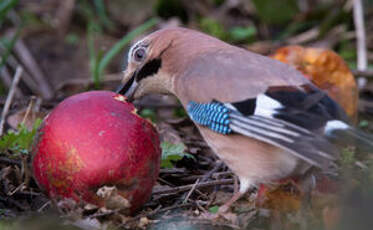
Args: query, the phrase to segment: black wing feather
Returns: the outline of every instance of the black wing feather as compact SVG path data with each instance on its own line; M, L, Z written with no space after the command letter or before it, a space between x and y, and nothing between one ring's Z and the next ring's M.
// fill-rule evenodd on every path
M278 102L283 106L276 108L270 116L263 116L255 114L255 107L261 106L256 99L250 99L241 102L231 103L231 105L236 111L231 111L231 122L230 126L233 131L262 141L277 146L286 150L298 157L311 164L325 169L329 166L331 161L335 160L338 155L336 147L329 142L320 131L321 131L329 120L346 120L347 117L341 108L323 92L312 85L307 85L300 87L273 87L269 88L265 95Z
M257 116L244 117L241 115L235 114L231 114L231 122L230 126L232 130L243 135L251 137L287 150L296 156L311 164L321 168L326 169L331 161L335 160L338 153L333 145L329 143L326 139L312 132L310 132L301 127L292 124L282 120L278 125L272 125L280 120Z

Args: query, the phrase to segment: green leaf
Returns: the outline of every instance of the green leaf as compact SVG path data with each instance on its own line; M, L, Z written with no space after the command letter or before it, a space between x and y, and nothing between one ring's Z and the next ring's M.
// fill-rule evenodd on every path
M1 137L0 142L0 152L3 152L10 148L15 141L16 141L17 137L16 133L15 133L11 131Z
M0 3L0 24L1 24L6 15L9 10L15 7L15 6L18 2L18 0L2 0Z
M217 205L213 206L208 209L210 213L213 213L214 214L218 212L219 208L219 206L215 206Z
M114 23L111 21L110 20L106 12L105 5L104 1L102 0L94 0L94 4L100 21L104 26L109 29L113 29L114 27Z
M74 33L70 33L68 34L67 34L65 38L65 42L71 45L77 45L79 43L79 39L80 39L78 34Z
M178 107L180 108L175 108L173 112L173 115L176 117L180 118L184 118L188 116L188 115L184 108L182 107Z
M213 18L202 18L200 22L200 26L201 30L208 34L209 34L222 40L226 40L228 35L224 28L222 24Z
M184 152L186 148L186 147L183 143L175 144L170 143L170 142L165 141L161 143L162 153L162 158L161 167L166 168L170 168L174 167L173 162L181 160L183 157L194 158L193 156Z
M355 157L355 149L349 148L348 147L343 149L342 148L341 155L341 159L340 157L342 165L352 165L355 161L356 160Z
M42 120L41 119L37 119L34 124L32 129L30 132L24 124L20 124L17 132L11 131L11 130L0 138L0 152L4 152L8 150L12 151L15 155L24 154L28 154L31 148L35 134L36 134L38 128L42 122Z
M230 39L233 42L249 41L250 39L254 38L257 32L255 27L233 27L229 32Z
M157 15L165 19L170 19L168 18L176 17L180 18L183 23L187 23L188 21L188 13L184 4L184 1L176 0L157 0L154 6L154 9Z
M299 11L297 3L297 0L253 0L256 9L259 16L264 22L272 24L282 24L286 23L292 19Z
M362 120L363 121L360 121L358 126L360 127L358 128L365 128L369 126L369 122L366 120Z
M156 116L157 118L155 111L152 109L142 109L140 113L140 116L146 119L150 119L153 122L157 121L156 120Z
M120 53L127 44L136 37L152 27L158 23L158 19L152 18L129 33L111 47L109 51L105 53L103 50L95 51L95 38L98 33L102 32L100 24L96 23L94 19L90 16L89 17L90 19L87 30L87 40L89 55L90 69L92 76L94 82L95 88L99 88L102 75L105 69L114 57ZM96 1L95 2L100 5L96 6L100 8L101 1Z

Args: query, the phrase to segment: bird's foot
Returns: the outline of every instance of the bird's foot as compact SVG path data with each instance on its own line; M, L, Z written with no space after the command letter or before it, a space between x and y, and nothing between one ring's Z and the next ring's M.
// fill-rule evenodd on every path
M216 222L222 221L225 222L229 222L232 224L238 224L238 221L237 214L234 213L229 211L230 208L224 205L220 207L217 213L204 212L202 215L202 217L211 221Z
M236 192L228 202L227 202L218 209L217 213L204 213L203 216L208 219L216 221L219 219L221 219L230 220L232 223L236 221L237 215L229 211L233 203L242 197L243 193L237 192Z
M220 215L228 212L230 208L230 205L225 204L220 207L219 208L217 214L221 214Z

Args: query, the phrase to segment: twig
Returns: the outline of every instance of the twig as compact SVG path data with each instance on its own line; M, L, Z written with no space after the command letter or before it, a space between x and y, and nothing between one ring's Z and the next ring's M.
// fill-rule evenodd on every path
M22 79L29 88L34 94L41 94L40 91L38 84L35 81L30 75L27 71L24 71ZM16 67L20 65L21 65L19 61L11 54L10 54L7 59L7 64L14 69L18 68ZM5 48L1 43L0 46L0 52L4 52Z
M22 164L21 162L17 160L13 160L6 157L0 157L0 163L11 164L19 166L23 165Z
M185 168L162 168L164 169L160 169L160 173L169 174L185 174L186 172Z
M175 186L175 185L171 183L160 177L158 177L158 181L159 181L169 186Z
M47 81L41 69L33 57L31 53L25 44L22 40L23 39L18 39L14 47L14 51L16 52L19 57L21 61L34 78L39 86L39 88L41 95L44 99L51 99L53 96L53 91L51 87Z
M11 75L8 70L7 66L3 66L1 69L0 78L3 83L4 83L7 88L10 88L12 82ZM23 95L21 91L16 87L15 91L15 95L18 99L19 98L23 97Z
M211 175L210 178L216 179L229 176L231 176L234 174L230 171L224 171L222 172L216 172ZM206 174L204 175L198 175L184 176L180 178L181 180L186 181L196 181L194 180L198 179L202 177L203 178ZM209 173L208 171L207 175Z
M13 81L8 94L4 107L2 111L1 119L0 124L0 136L2 136L3 132L4 125L5 121L5 118L8 112L14 95L16 87L18 83L23 72L23 69L20 65L18 68L17 66L16 72L14 76Z
M145 215L148 217L154 216L160 213L175 209L179 208L183 208L192 206L195 204L191 203L186 203L184 204L179 204L168 207L162 209L154 210L154 211L147 214Z
M24 188L25 187L25 183L23 183L19 184L13 191L8 191L6 195L8 196L12 196L17 192Z
M367 56L366 39L364 21L364 16L362 4L361 0L353 0L353 15L356 34L357 46L357 70L362 71L366 70L367 66Z
M29 112L30 114L32 107L33 109L34 103L34 102L36 99L36 97L34 96L32 96L29 103L27 108L26 111L26 112L22 120L21 124L24 124L25 123L27 118L28 118Z
M64 0L66 1L61 1L56 14L55 21L58 27L58 31L61 36L65 34L69 26L71 19L71 18L75 4L75 0Z
M30 191L26 191L26 190L24 191L17 191L16 193L17 195L32 196L45 196L41 193Z
M189 191L194 185L196 190L198 188L209 187L219 185L227 185L235 183L233 179L221 179L223 180L218 180L210 181L202 183L196 184L198 185L193 184L181 186L173 188L161 189L157 191L153 191L153 195L162 194L176 193L188 191Z
M48 201L40 207L40 208L36 211L40 213L41 212L49 205L51 205L51 201L50 200Z
M198 184L200 180L198 178L196 182L195 182L185 198L183 202L184 203L186 203L189 199L189 198L193 192L196 188L196 187Z
M224 163L222 162L218 162L214 167L212 170L207 173L202 177L201 182L203 182L207 180L216 172L222 167L224 166Z
M26 207L16 200L9 197L7 197L5 198L0 196L0 200L4 202L6 202L12 205L13 205L22 211L26 211L30 209Z
M373 77L373 70L363 70L365 71L357 70L352 70L350 71L354 74L353 75L357 76L368 77Z
M288 39L287 38L287 43L293 45L298 44L302 44L308 42L317 38L318 35L319 37L320 30L319 32L319 27L315 27L305 32L295 36Z

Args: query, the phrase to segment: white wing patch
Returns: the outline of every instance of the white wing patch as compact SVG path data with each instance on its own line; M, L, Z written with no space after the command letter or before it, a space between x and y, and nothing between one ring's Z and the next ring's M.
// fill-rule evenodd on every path
M339 120L331 120L327 122L325 128L325 134L329 134L333 132L335 130L345 130L349 128L349 125Z
M270 97L265 95L266 94L259 94L257 97L256 103L256 107L254 113L254 115L258 115L266 117L273 117L273 115L277 113L276 109L280 109L284 107L283 106L281 103Z

